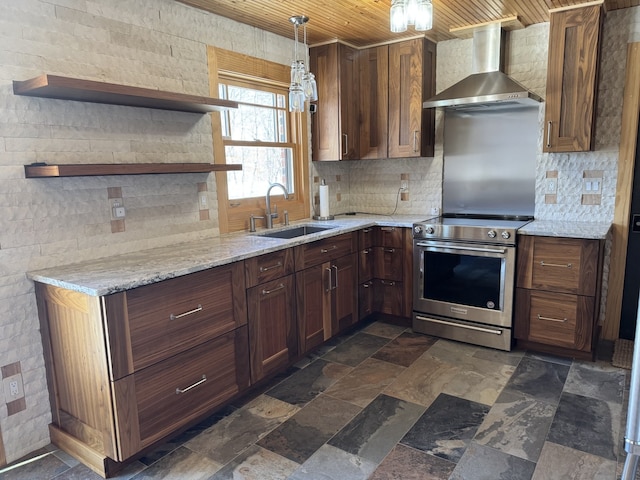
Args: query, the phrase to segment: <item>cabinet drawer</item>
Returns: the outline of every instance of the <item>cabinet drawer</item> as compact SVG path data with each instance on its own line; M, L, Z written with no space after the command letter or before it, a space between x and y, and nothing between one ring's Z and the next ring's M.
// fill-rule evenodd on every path
M374 283L371 279L359 285L359 293L358 297L359 307L359 314L358 318L361 320L372 314L374 310Z
M375 246L403 248L403 238L404 228L400 227L394 227L377 227L376 232Z
M368 227L361 229L358 233L358 250L361 250L372 247L375 243L375 235L376 227Z
M352 233L347 233L296 247L295 248L295 262L297 271L352 253L354 250L354 238Z
M529 327L527 338L530 341L590 352L593 323L594 297L588 297L557 293L531 291L529 295L528 323Z
M375 295L374 304L376 311L386 314L399 316L403 316L403 303L404 289L403 282L388 280L375 280Z
M540 237L535 239L535 245L532 258L533 262L532 267L531 288L583 295L595 295L597 281L598 253L598 242L593 240L567 239Z
M403 250L395 247L375 247L374 275L376 278L390 280L403 281Z
M223 403L248 386L249 382L247 359L248 352L247 327L245 326L122 379L114 383L117 417L116 421L119 425L121 451L123 459L158 440Z
M126 292L126 301L128 317L128 328L124 329L130 340L130 361L134 372L234 329L246 322L246 313L243 262L231 264L137 288ZM121 344L127 344L119 338L115 338L110 341L118 348L123 348Z
M365 282L372 279L373 277L375 258L375 249L371 247L359 250L358 261L358 282Z
M249 288L265 282L291 274L294 270L294 261L292 248L263 255L245 260L245 266L246 286Z

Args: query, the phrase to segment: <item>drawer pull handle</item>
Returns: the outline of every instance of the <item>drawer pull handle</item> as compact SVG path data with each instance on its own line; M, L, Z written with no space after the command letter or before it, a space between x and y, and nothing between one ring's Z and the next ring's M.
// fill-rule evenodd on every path
M389 281L381 280L382 285L395 286L395 281Z
M332 246L326 249L324 248L321 249L321 253L327 253L329 252L337 249L337 246L335 245Z
M280 283L277 287L271 290L263 289L262 292L263 295L268 295L277 291L281 290L285 288L285 285L282 283Z
M381 227L381 231L395 231L396 228L394 227Z
M328 267L324 269L327 271L328 271L328 286L326 289L327 292L331 291L333 289L333 285L332 270Z
M171 319L169 320L174 320L182 318L189 315L197 313L203 310L202 306L199 303L196 308L178 315L170 314L169 318Z
M185 393L194 388L206 382L207 380L206 375L203 374L201 380L200 380L189 386L183 389L179 388L176 388L176 394L180 394Z
M543 320L561 323L566 323L568 318L560 319L549 317L541 316L539 313L537 316L538 321L539 320Z
M549 263L542 261L540 263L541 266L557 267L566 268L572 268L572 263L562 264Z
M368 248L366 250L365 248L362 252L365 254L369 254L371 250Z
M279 261L274 265L263 267L262 265L259 269L259 270L261 273L266 272L270 270L282 267L282 262Z
M370 233L372 230L370 228L366 228L361 231L364 233Z
M368 281L370 282L367 282L362 285L364 289L365 288L369 288L372 284L372 282Z
M385 248L382 250L386 253L395 253L395 248Z

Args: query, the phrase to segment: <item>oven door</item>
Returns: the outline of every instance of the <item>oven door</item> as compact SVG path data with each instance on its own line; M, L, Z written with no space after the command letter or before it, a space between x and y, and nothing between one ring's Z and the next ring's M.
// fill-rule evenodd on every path
M513 295L515 272L515 247L511 246L462 243L452 241L420 240L415 238L414 243L414 311L418 313L510 328L512 324Z

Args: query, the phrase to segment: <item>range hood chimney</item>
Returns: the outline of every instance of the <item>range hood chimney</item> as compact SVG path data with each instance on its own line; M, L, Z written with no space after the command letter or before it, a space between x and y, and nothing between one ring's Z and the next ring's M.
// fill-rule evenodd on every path
M423 108L443 107L470 110L505 108L530 105L537 106L543 99L508 76L503 72L504 58L504 52L503 45L506 32L500 27L500 23L494 23L473 29L473 55L472 74L423 103Z

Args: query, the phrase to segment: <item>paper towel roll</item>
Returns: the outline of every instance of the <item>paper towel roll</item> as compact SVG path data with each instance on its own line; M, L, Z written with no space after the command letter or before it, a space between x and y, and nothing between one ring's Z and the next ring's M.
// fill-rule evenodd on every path
M328 185L322 183L319 187L320 214L320 217L329 217L329 192Z

